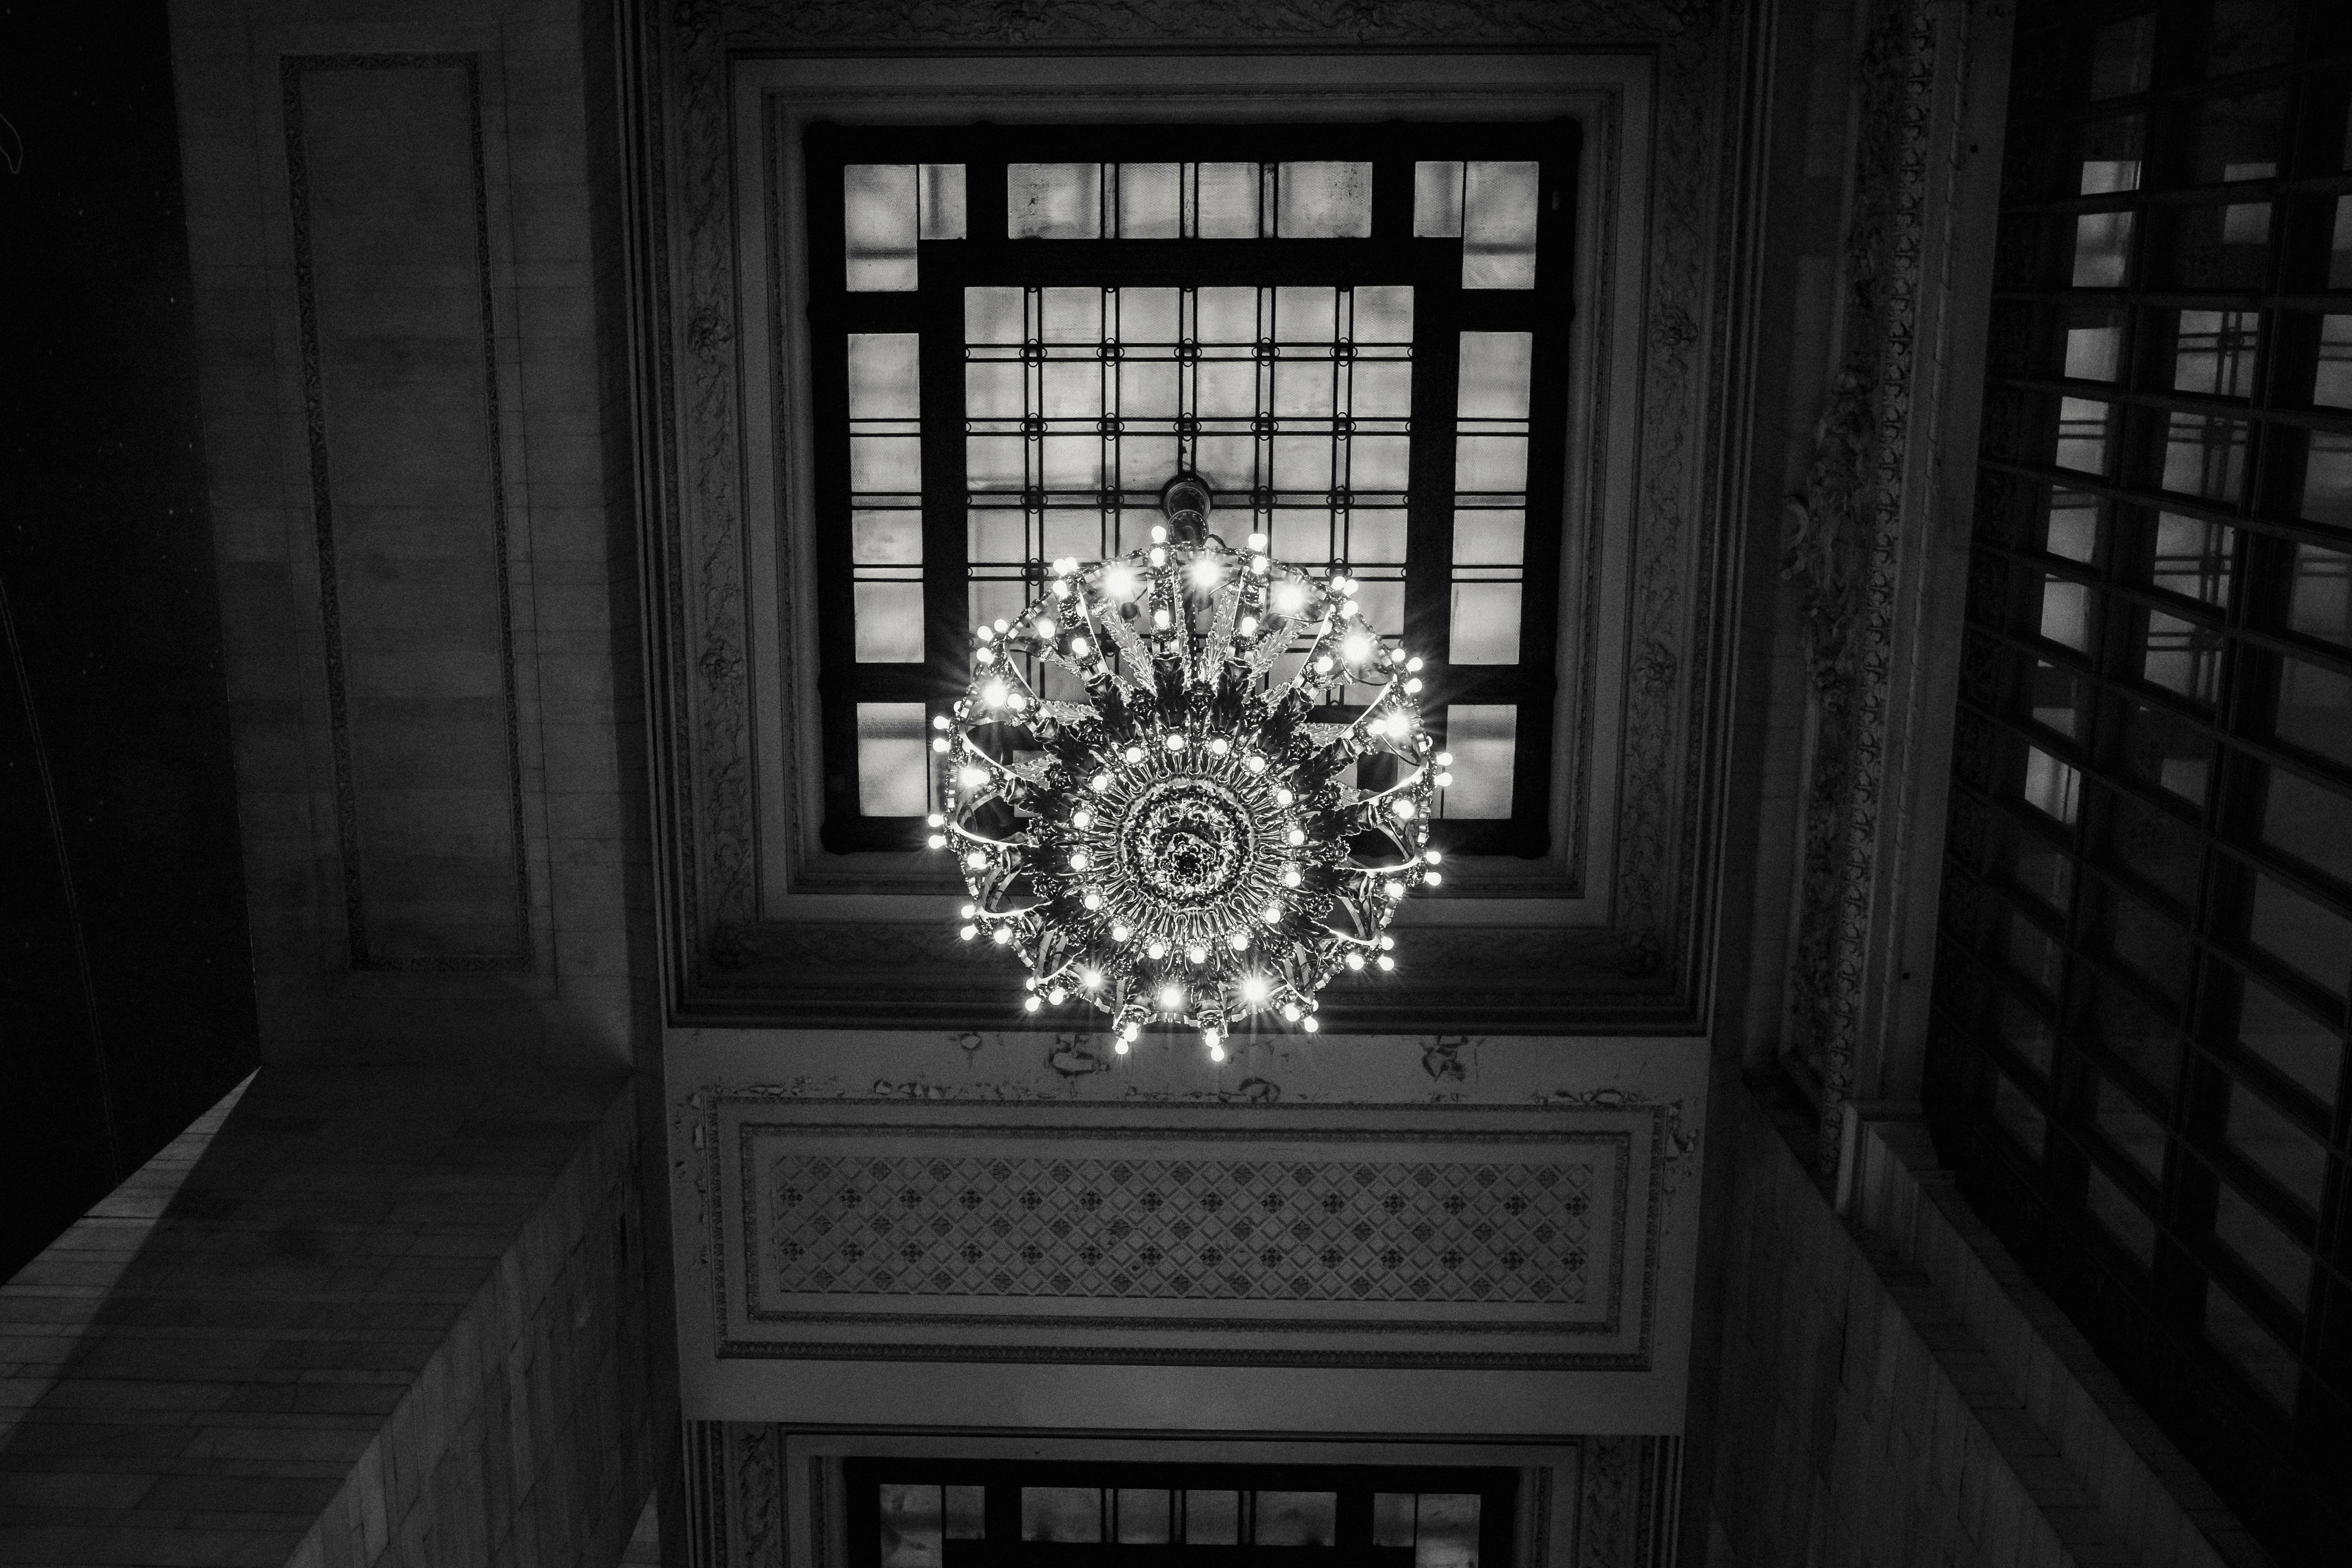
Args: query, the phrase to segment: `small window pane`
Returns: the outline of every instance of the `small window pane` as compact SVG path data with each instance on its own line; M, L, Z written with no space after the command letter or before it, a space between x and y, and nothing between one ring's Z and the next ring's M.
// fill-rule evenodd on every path
M1420 1494L1415 1544L1415 1568L1477 1568L1481 1499L1475 1494Z
M1349 514L1345 559L1352 563L1402 563L1406 558L1407 516L1402 510L1359 509ZM1401 628L1401 621L1378 623L1381 630L1394 632Z
M2095 1219L2117 1245L2137 1258L2144 1268L2153 1268L2156 1231L2152 1219L2115 1183L2094 1165L2087 1173L2084 1205Z
M1508 665L1519 662L1522 586L1516 583L1465 582L1453 585L1450 661L1454 665Z
M2231 1147L2298 1200L2315 1216L2319 1209L2327 1161L2324 1147L2245 1085L2232 1088L2224 1137Z
M917 289L918 180L916 165L850 164L844 172L845 234L847 289L852 291L904 291Z
M2253 979L2243 981L2240 1005L2239 1041L2250 1051L2317 1099L2324 1107L2333 1107L2337 1097L2343 1045L2336 1030L2324 1026Z
M1454 561L1458 564L1517 565L1524 561L1525 513L1523 510L1484 509L1457 510L1454 515Z
M1526 491L1528 470L1528 439L1522 435L1457 435L1455 441L1455 489L1460 492L1497 495L1517 494Z
M1462 287L1466 289L1524 289L1535 287L1539 166L1534 163L1472 163L1465 169L1462 232L1464 247Z
M856 660L862 664L919 664L924 660L922 584L919 582L866 582L853 584Z
M2175 390L2243 398L2252 394L2252 372L2259 338L2259 314L2250 311L2188 310L2178 312L2173 383Z
M1459 162L1420 162L1415 164L1414 234L1416 237L1459 237L1463 232L1464 164Z
M2135 215L2126 211L2085 214L2076 218L2071 282L2075 288L2115 288L2123 285Z
M1102 1540L1102 1493L1098 1489L1057 1487L1043 1488L1024 1487L1022 1494L1023 1541L1097 1543Z
M2125 706L2123 760L2131 773L2195 805L2203 804L2213 744L2205 731L2168 712L2134 703Z
M2163 1123L2146 1110L2122 1089L2102 1080L2095 1088L2094 1124L2105 1142L2129 1159L2151 1183L2162 1183L2167 1136Z
M912 419L919 416L919 335L911 333L849 333L847 353L849 416L853 419Z
M2352 526L2352 436L2331 432L2317 431L2310 433L2299 510L2303 516L2312 521L2336 526Z
M1529 410L1533 335L1528 332L1466 331L1460 334L1457 414L1464 419L1527 420Z
M1353 314L1351 334L1357 343L1403 344L1412 342L1413 330L1414 297L1411 285L1357 287L1352 292Z
M2221 523L2167 512L2158 515L2150 580L2154 586L2218 607L2228 605L2232 577L2236 530Z
M1368 163L1337 162L1300 162L1279 163L1277 174L1277 235L1286 238L1365 238L1371 233L1371 165Z
M1239 1543L1239 1494L1234 1491L1188 1490L1184 1495L1184 1539L1187 1545L1235 1545Z
M2059 466L2095 475L2105 473L2112 405L2101 400L2065 396L2059 401L2057 431L2053 460Z
M2284 769L2270 769L2263 820L2263 840L2349 883L2352 879L2352 801Z
M1516 746L1516 705L1452 704L1444 712L1444 749L1450 752L1453 784L1444 788L1441 804L1442 816L1454 819L1486 820L1508 818L1512 815Z
M1120 164L1118 174L1118 234L1121 238L1170 239L1181 237L1182 206L1180 176L1181 165L1173 163Z
M1116 1539L1119 1544L1167 1544L1171 1540L1171 1492L1161 1489L1118 1489L1116 1493Z
M854 565L920 565L923 558L920 513L912 510L860 510L852 514L852 558Z
M1415 1495L1404 1493L1375 1493L1373 1500L1373 1546L1383 1548L1411 1548L1414 1542Z
M964 164L920 164L919 237L923 239L962 239L966 237L966 197Z
M935 1485L915 1486L885 1484L878 1485L880 1568L940 1568L943 1560L940 1488Z
M2311 1258L2303 1247L2235 1189L2224 1184L2220 1190L2213 1233L2299 1314L2305 1310L2310 1283Z
M1254 163L1206 163L1193 165L1195 183L1195 234L1202 239L1248 239L1259 237L1260 166Z
M1024 342L1025 298L1023 289L1009 287L971 287L965 289L965 341L976 344L1018 344Z
M1007 168L1008 237L1014 238L1087 239L1101 237L1102 165L1096 163L1012 163Z
M2071 825L2074 820L2078 806L2080 775L2074 768L2039 748L2028 747L2021 795L2026 803L2062 823Z
M2091 595L2088 586L2072 579L2052 575L2045 577L2042 584L2039 635L2044 638L2080 651L2088 649Z
M2147 89L2150 78L2154 38L2154 16L2143 15L2103 26L2094 34L2089 97L2095 100L2136 94Z
M860 703L856 707L859 812L867 816L919 817L928 810L929 755L926 744L924 707L919 703Z
M2244 1373L2261 1394L2283 1412L2293 1409L2299 1370L2293 1353L2231 1295L2217 1285L2208 1287L2205 1307L2205 1331L2208 1339Z
M2070 327L2067 331L2063 374L2067 378L2113 382L2117 376L2123 329L2112 320L2114 312L2101 311L2101 324Z
M2352 766L2352 678L2296 658L2282 659L2281 685L2274 727L2278 737L2343 765Z
M2095 499L2074 490L2053 490L2046 520L2045 547L2049 552L2086 564L2094 563L2098 536L2099 509Z
M921 438L913 435L866 435L854 433L851 441L851 489L860 496L887 494L912 495L921 489Z
M2296 545L2288 622L2294 631L2352 647L2352 556L2313 544L2304 543Z
M2352 923L2267 876L2254 876L2250 936L2255 945L2340 997L2345 992L2348 974L2352 976Z
M2352 315L2333 314L2320 317L2317 358L2310 402L2316 405L2339 410L2352 410Z
M1337 1493L1329 1492L1276 1491L1261 1490L1255 1494L1254 1544L1260 1546L1330 1546L1336 1540Z
M950 1485L943 1488L945 1538L952 1540L985 1540L985 1487L979 1485Z
M2242 489L2248 426L2239 420L2175 412L2169 416L2161 483L2166 489L2226 504L2235 504Z

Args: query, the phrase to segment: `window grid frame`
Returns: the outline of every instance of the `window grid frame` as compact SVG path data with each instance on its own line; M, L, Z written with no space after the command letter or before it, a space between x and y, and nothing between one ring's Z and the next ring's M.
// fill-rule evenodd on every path
M2183 1439L2239 1501L2266 1492L2283 1539L2352 1540L2340 1500L2320 1498L2313 1465L2341 1449L2352 1388L2352 954L2322 984L2259 946L2249 931L2257 874L2337 917L2352 921L2352 874L2331 872L2265 837L2268 769L2323 791L2352 824L2352 765L2297 746L2273 728L2287 658L2352 678L2352 649L2291 629L2289 598L2301 544L2352 554L2352 530L2302 516L2303 448L2312 433L2352 437L2352 413L2310 404L2301 381L2315 372L2325 314L2352 315L2352 288L2326 286L2327 237L2310 224L2321 203L2352 195L2352 141L2346 138L2352 26L2306 2L2289 63L2206 80L2193 75L2206 6L2192 0L2069 6L2020 20L1979 472L1925 1098L1947 1155L2024 1251L2138 1372L2190 1361L2229 1392L2248 1452ZM2190 214L2268 204L2261 289L2157 288L2155 251ZM2273 88L2284 94L2273 177L2176 184L2193 109ZM2325 1102L2240 1040L2239 995L2251 978L2336 1045L2335 1097ZM2256 327L2244 396L2182 390L2164 319L2180 310L2242 312ZM2294 1408L2279 1415L2202 1327L2212 1291L2223 1289L2295 1357ZM2223 500L2164 489L2166 447L2178 415L2241 421L2234 493ZM2167 589L2155 571L2159 513L2229 528L2227 592L2219 604ZM2322 1174L2310 1202L2231 1142L2226 1121L2242 1094L2320 1146ZM2224 1187L2307 1253L2303 1298L2289 1303L2216 1230ZM2082 127L2140 121L2137 183L2126 190L2053 195ZM2155 17L2153 67L2145 92L2084 100L2097 29L2139 15ZM2210 704L2147 679L2148 613L2211 630ZM2078 216L2132 213L2118 286L2063 288ZM2144 709L2205 759L2198 801L2133 764L2127 727ZM2188 961L2175 995L2124 959L2117 892L2150 909ZM2097 473L2060 466L2016 437L2057 426L2063 398L2105 404ZM2112 381L2004 363L2004 348L2059 366L2071 323L2105 319L2116 328ZM2091 1210L2092 1171L2125 1194L2155 1236L2152 1269ZM2070 817L2050 816L2020 793L2027 746L2074 771ZM2114 1094L2164 1131L2155 1175L2099 1124ZM2041 538L2055 498L2070 495L2095 521L2090 561L2057 554ZM2044 636L2043 583L2083 584L2082 648ZM2026 1150L1994 1109L2002 1078L2041 1115L2042 1147ZM2057 954L2054 995L2012 955L2021 920ZM1994 1026L2021 1005L2044 1028L2046 1072ZM2066 867L2058 904L2017 880L2034 843ZM2044 668L2063 676L2072 733L2037 716L2035 680ZM2158 1032L2108 1039L2110 995L2137 1007ZM2173 863L2119 839L2144 818L2185 852ZM2168 1084L2148 1079L2149 1039L2171 1068ZM2169 1389L2146 1374L2139 1384L2161 1412ZM2042 188L2015 200L2018 180L2038 170ZM2165 883L2193 855L2193 881Z
M811 386L814 437L820 721L824 751L822 842L828 851L904 850L921 842L921 819L866 818L858 812L854 722L858 701L919 701L942 713L962 691L970 580L964 475L962 289L968 286L1356 286L1409 281L1415 292L1405 562L1394 564L1405 585L1404 638L1438 669L1424 704L1434 716L1453 703L1507 702L1518 708L1510 817L1444 823L1439 840L1454 852L1539 857L1549 850L1565 492L1575 198L1581 147L1575 121L1558 120L1464 124L1088 127L1090 157L1104 163L1215 163L1222 149L1265 164L1336 158L1374 164L1370 239L1008 239L1004 168L1066 132L1023 126L810 127L805 133ZM925 663L858 666L842 587L851 580L846 522L846 388L840 344L851 331L919 333ZM1455 339L1477 330L1534 331L1536 361L1528 414L1528 523L1522 545L1520 659L1514 665L1450 665ZM1536 286L1528 290L1468 289L1461 285L1463 240L1412 237L1414 163L1434 156L1541 162ZM853 292L845 287L842 256L841 168L853 163L940 163L945 147L966 166L966 239L918 241L922 286L907 292Z

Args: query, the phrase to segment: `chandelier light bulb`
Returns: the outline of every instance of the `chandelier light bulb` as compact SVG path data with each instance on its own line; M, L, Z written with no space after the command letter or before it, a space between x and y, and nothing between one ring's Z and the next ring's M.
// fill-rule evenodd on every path
M945 737L937 737L932 740L931 748L935 752L945 753L950 750L950 742Z
M1114 1041L1114 1052L1121 1057L1129 1054L1131 1047L1129 1037L1123 1034Z
M1450 752L1441 750L1435 754L1434 761L1441 767L1450 767L1454 760Z
M1424 885L1434 888L1442 884L1442 873L1432 869L1424 875Z
M1183 475L1170 483L1150 547L1099 564L1056 559L1041 593L1018 616L975 628L971 680L949 711L932 716L943 763L929 842L959 853L972 898L958 934L1012 949L1028 972L1025 1010L1080 1000L1108 1013L1120 1056L1155 1022L1197 1029L1213 1060L1223 1061L1231 1035L1256 1017L1313 1033L1317 994L1376 955L1383 970L1394 963L1376 937L1408 891L1437 879L1419 865L1436 784L1414 682L1398 672L1419 662L1386 645L1348 574L1318 582L1270 558L1262 530L1236 550L1208 531L1213 494L1203 481ZM1010 656L1015 650L1083 661L1084 690L1034 698ZM1326 721L1324 701L1338 680L1376 682L1373 711L1351 722ZM1392 787L1367 787L1358 766L1382 758ZM1313 643L1306 669L1282 658L1303 629Z

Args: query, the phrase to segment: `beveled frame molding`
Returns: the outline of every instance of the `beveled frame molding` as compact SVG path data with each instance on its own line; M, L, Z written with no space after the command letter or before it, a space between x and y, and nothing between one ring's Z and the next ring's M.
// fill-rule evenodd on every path
M788 647L792 628L764 634L762 574L784 564L756 535L756 494L772 454L749 449L760 342L773 300L743 268L746 248L762 243L743 192L759 186L760 110L746 110L741 83L806 61L839 78L885 56L956 65L1024 56L1061 72L1150 50L1153 70L1213 58L1220 74L1279 79L1306 49L1354 62L1428 60L1486 52L1570 75L1610 59L1638 65L1650 114L1613 149L1591 137L1585 182L1605 211L1623 211L1639 266L1623 279L1626 322L1587 352L1625 382L1632 429L1601 456L1622 484L1603 509L1620 508L1622 618L1573 676L1618 703L1622 749L1588 753L1613 792L1610 858L1585 866L1586 897L1451 900L1413 932L1415 963L1381 993L1330 1000L1331 1023L1557 1032L1565 1026L1686 1031L1706 1010L1718 666L1729 643L1720 631L1721 478L1739 402L1733 301L1752 202L1727 194L1723 171L1748 167L1724 54L1739 34L1702 4L1471 5L1411 0L1373 9L1321 0L1261 8L1140 0L1013 7L953 0L936 5L685 5L646 19L662 67L643 128L652 232L633 236L647 263L637 305L655 363L646 466L657 502L647 522L670 1013L677 1023L996 1025L1013 991L960 948L919 893L819 890L774 835L783 805L784 729L762 740L763 635ZM1339 58L1334 40L1390 47Z

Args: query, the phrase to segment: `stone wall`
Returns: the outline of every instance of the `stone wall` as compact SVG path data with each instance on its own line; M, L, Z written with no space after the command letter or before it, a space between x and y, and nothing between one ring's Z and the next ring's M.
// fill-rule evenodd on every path
M1737 1092L1718 1112L1719 1145L1736 1163L1706 1563L1709 1564L2020 1564L2042 1568L2074 1563L2255 1564L2267 1560L2095 1363L2053 1307L2031 1288L1947 1190L1921 1131L1865 1133L1854 1205L1860 1225L1842 1217L1794 1152L1813 1147L1812 1117Z
M320 1074L267 1068L168 1148L0 1291L0 1533L9 1563L73 1564L597 1564L617 1561L653 1487L658 1411L646 1306L649 1250L635 1210L635 1096L625 1078Z

